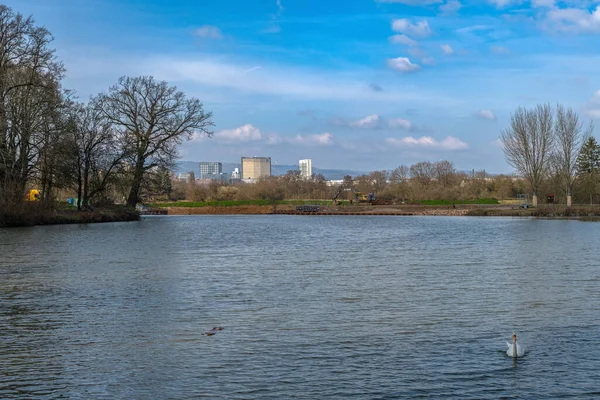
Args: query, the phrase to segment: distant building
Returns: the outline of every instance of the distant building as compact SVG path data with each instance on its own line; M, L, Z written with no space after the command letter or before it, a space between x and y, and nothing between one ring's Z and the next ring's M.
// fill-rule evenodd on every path
M233 172L231 174L231 180L237 180L241 179L241 177L240 172L238 168L234 168Z
M218 162L200 162L200 174L199 178L202 179L211 179L211 177L207 177L207 175L213 176L222 174L222 163Z
M306 179L308 179L312 177L312 160L310 159L305 159L303 160L299 160L299 162L300 176Z
M271 176L271 157L241 157L242 175L242 179L258 179Z
M225 173L221 173L219 174L204 174L200 179L201 183L209 183L213 181L216 181L228 183L229 181L229 174Z
M191 174L189 173L179 173L176 179L179 181L183 182L187 182L190 177Z

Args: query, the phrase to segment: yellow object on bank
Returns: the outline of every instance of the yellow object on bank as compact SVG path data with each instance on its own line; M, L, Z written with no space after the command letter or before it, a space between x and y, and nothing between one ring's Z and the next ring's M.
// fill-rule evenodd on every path
M39 190L35 189L33 189L29 191L26 199L28 201L38 201L42 198L41 197Z

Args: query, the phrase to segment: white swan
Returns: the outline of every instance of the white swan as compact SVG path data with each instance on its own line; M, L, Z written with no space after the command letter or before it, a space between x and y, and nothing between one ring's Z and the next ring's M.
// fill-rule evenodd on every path
M512 338L512 344L507 342L508 349L506 353L509 356L515 358L524 356L525 350L517 344L517 340L516 333L513 333Z

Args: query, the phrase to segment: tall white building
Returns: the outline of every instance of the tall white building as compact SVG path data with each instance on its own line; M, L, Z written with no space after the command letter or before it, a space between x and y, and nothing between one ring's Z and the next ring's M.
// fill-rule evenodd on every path
M304 160L299 160L299 163L300 175L304 178L308 179L312 177L312 160L310 159L306 159Z

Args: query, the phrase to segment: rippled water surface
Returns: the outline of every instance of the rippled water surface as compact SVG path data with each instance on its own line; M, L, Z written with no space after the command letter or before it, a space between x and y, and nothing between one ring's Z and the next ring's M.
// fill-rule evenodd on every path
M252 399L317 398L336 399L450 398L463 399L536 398L598 398L600 388L600 224L583 222L451 217L364 217L211 216L203 217L145 217L141 222L40 227L0 230L0 398ZM504 353L514 330L528 353L516 362ZM212 336L201 335L218 325L226 328Z

